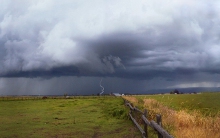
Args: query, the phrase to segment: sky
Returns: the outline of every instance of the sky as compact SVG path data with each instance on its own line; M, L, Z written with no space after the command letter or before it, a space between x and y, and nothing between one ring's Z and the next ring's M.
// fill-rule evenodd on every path
M220 1L216 0L126 0L95 0L91 1L79 0L21 0L17 1L11 0L0 0L0 95L45 95L50 94L54 95L67 93L76 95L87 94L96 94L102 91L100 85L104 87L104 95L111 92L128 93L144 93L148 90L154 89L200 87L220 87Z

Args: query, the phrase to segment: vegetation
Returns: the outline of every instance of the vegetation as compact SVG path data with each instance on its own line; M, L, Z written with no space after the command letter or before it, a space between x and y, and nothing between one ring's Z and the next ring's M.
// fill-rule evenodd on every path
M127 138L140 137L139 133L127 116L128 108L125 108L122 98L110 97L71 97L67 99L63 98L54 98L48 97L44 99L35 97L1 97L0 100L0 127L1 137L9 138L10 137L30 137L35 138L46 137L50 138L51 137L75 137L79 138L90 137L104 137L108 138L117 137L125 137Z
M155 114L161 114L162 116L163 127L174 136L178 138L195 138L193 137L208 138L210 137L215 138L219 138L220 136L219 132L220 128L220 103L219 101L220 97L220 93L203 93L199 94L194 94L172 95L156 95L142 96L128 97L124 97L140 108L145 108L149 111L148 115L150 120L154 119Z
M196 110L197 112L201 112L201 115L206 116L216 116L220 115L220 103L219 101L220 97L220 93L218 92L214 92L216 93L210 93L192 94L174 95L156 95L142 96L138 96L137 99L139 99L139 100L147 98L148 99L154 99L158 101L166 106L170 107L172 109L180 111L181 110L186 110L189 112L193 112Z

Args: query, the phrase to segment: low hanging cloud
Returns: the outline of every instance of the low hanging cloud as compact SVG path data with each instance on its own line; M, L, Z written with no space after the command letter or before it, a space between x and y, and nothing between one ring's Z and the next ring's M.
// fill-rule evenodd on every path
M220 37L219 24L220 2L216 0L212 1L205 0L199 1L185 1L181 0L173 1L164 0L156 1L152 1L138 0L133 2L121 1L104 1L97 0L89 2L87 1L68 1L36 0L30 1L24 0L19 2L15 1L2 0L0 8L0 76L5 77L46 77L69 76L114 76L124 78L149 79L156 77L161 77L173 80L177 74L190 75L200 72L211 74L214 73L219 73L220 57L220 49L219 45Z

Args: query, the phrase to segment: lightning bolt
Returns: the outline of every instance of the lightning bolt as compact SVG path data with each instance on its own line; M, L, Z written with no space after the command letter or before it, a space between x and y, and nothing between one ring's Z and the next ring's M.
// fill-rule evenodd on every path
M102 78L100 81L101 93L100 94L101 96L104 92L104 88L101 84L102 82Z

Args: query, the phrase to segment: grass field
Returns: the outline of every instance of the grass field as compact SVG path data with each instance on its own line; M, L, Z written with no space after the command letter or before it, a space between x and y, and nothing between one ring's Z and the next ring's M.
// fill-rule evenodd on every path
M19 98L10 97L6 98L0 98L0 129L1 137L6 138L22 138L26 137L37 138L56 138L64 138L68 137L81 138L90 137L98 138L100 137L109 138L118 137L116 138L126 137L127 138L140 137L139 133L127 116L128 110L124 105L122 98L108 97L90 97L67 99L45 99Z
M201 112L202 115L207 116L219 116L220 114L220 92L213 92L211 93L190 94L186 94L178 95L174 94L170 95L157 95L139 96L135 97L140 100L140 101L147 98L154 99L171 108L175 110L186 110L190 112L191 111L195 111Z
M156 114L162 114L162 121L164 128L174 136L178 138L211 138L209 137L216 138L220 137L219 129L220 131L220 101L219 103L220 95L219 91L214 93L189 94L173 95L152 95L138 96L124 97L135 105L142 109L148 109L149 114L148 115L150 120L154 118Z

